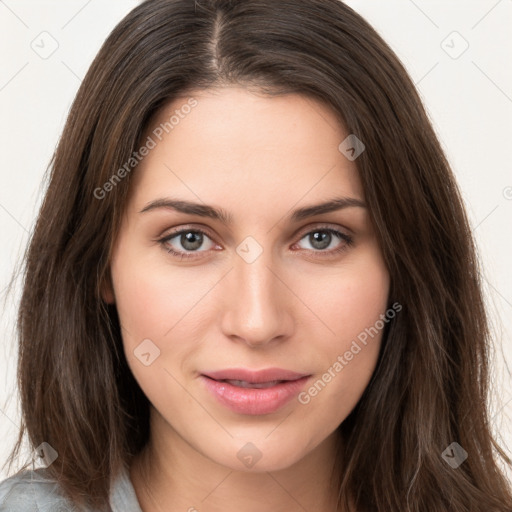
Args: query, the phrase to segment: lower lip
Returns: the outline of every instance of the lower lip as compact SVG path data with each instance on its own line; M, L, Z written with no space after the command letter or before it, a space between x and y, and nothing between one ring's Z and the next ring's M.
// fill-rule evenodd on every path
M235 386L225 382L219 382L203 375L201 377L207 388L215 397L219 402L235 412L248 415L260 415L273 413L282 407L301 391L309 377L309 375L296 380L283 382L268 388L244 388Z

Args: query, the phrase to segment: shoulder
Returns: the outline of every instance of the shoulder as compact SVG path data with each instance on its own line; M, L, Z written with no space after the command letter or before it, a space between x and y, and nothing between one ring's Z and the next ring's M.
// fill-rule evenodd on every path
M49 478L46 474L44 467L33 470L25 470L0 482L0 512L70 512L78 510L73 505L60 494L58 482Z

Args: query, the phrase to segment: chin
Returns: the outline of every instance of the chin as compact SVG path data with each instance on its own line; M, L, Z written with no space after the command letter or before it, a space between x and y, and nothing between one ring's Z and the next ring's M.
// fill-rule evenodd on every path
M280 471L289 468L301 460L309 451L309 446L317 443L309 443L289 435L283 440L283 436L275 436L272 440L272 435L268 435L269 431L267 430L258 438L247 437L234 439L229 444L217 445L222 450L218 453L204 453L212 460L235 471L250 472L255 473Z

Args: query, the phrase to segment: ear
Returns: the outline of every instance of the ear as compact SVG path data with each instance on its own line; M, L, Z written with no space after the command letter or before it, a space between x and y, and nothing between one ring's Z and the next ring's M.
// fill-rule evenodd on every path
M108 269L102 281L100 286L100 290L101 296L104 302L108 304L115 304L115 297L112 282L111 276L110 269Z

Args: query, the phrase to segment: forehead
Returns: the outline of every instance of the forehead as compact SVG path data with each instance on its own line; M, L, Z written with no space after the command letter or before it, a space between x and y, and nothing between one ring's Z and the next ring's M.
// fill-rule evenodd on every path
M188 198L199 199L209 203L229 203L263 208L280 203L296 203L303 195L306 201L336 195L364 198L355 162L348 160L337 148L348 134L334 112L321 102L299 94L289 94L278 96L264 96L240 87L226 87L217 89L195 91L175 99L160 110L150 123L143 138L143 143L151 139L153 147L138 165L134 178L134 195L139 205L158 196L182 194Z

